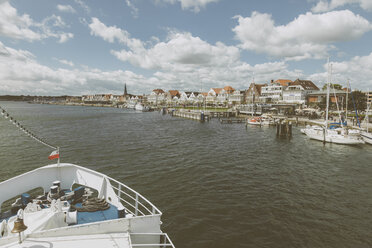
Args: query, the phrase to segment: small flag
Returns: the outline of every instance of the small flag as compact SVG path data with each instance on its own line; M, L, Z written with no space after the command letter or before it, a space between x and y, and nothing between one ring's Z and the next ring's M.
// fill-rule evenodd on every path
M48 159L51 160L58 158L59 158L59 152L60 151L56 150L54 151L49 155Z

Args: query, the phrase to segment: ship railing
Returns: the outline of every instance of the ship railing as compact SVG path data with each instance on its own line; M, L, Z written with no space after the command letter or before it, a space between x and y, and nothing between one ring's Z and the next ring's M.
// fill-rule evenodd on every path
M175 248L174 244L172 242L169 237L166 233L132 233L130 234L131 238L131 247L143 248L152 247L163 248L167 248L172 247L170 248ZM142 242L133 242L134 239L138 238L138 240L144 240L142 239L150 236L160 236L159 243L153 243L149 242L149 243L141 241Z
M134 216L159 215L163 214L158 208L138 192L114 179L108 177L108 179L118 198L125 208L127 212Z

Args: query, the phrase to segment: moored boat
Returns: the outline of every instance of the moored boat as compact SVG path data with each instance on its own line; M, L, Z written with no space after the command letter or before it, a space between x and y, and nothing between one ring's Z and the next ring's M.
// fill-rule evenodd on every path
M273 119L268 117L254 117L250 119L247 119L247 120L246 124L249 125L266 126L274 125L275 124Z
M305 134L311 139L312 139L329 143L343 144L348 145L353 145L362 144L366 143L359 137L361 136L353 135L348 135L344 130L338 131L340 130L336 130L324 129L325 128L319 129L310 128L305 130Z
M361 136L366 143L371 144L372 144L372 133L366 131L362 131L361 134Z

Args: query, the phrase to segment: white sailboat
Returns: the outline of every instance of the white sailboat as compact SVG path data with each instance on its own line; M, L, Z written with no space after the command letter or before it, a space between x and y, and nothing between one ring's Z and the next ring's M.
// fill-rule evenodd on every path
M143 111L144 110L144 106L140 103L137 103L134 108L135 110L139 111Z
M322 129L316 128L309 128L304 130L305 134L311 139L317 140L326 143L332 143L350 145L363 144L365 143L359 135L349 135L348 130L344 127L338 129L332 130L328 128L329 101L330 89L329 87L330 83L330 71L329 60L328 63L328 67L327 90L327 94L326 117L324 125Z
M368 102L369 95L369 91L367 97L367 102L366 119L365 117L366 123L366 129L365 131L361 131L361 136L366 143L371 144L372 144L372 133L369 132L369 113L371 105L372 104Z

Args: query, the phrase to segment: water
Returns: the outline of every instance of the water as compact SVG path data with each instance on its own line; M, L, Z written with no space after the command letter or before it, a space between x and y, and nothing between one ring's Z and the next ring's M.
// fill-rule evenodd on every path
M102 172L132 187L150 200L164 213L162 230L168 233L177 248L262 247L372 247L372 167L371 158L372 146L346 146L310 141L295 128L292 140L276 138L274 128L246 127L242 124L222 125L216 120L204 124L194 121L162 115L156 112L140 113L124 109L29 104L25 103L0 102L14 117L35 133L45 138L51 143L61 146L62 162L70 162ZM7 120L0 118L0 181L49 163L47 158L51 150L37 143L19 131Z

